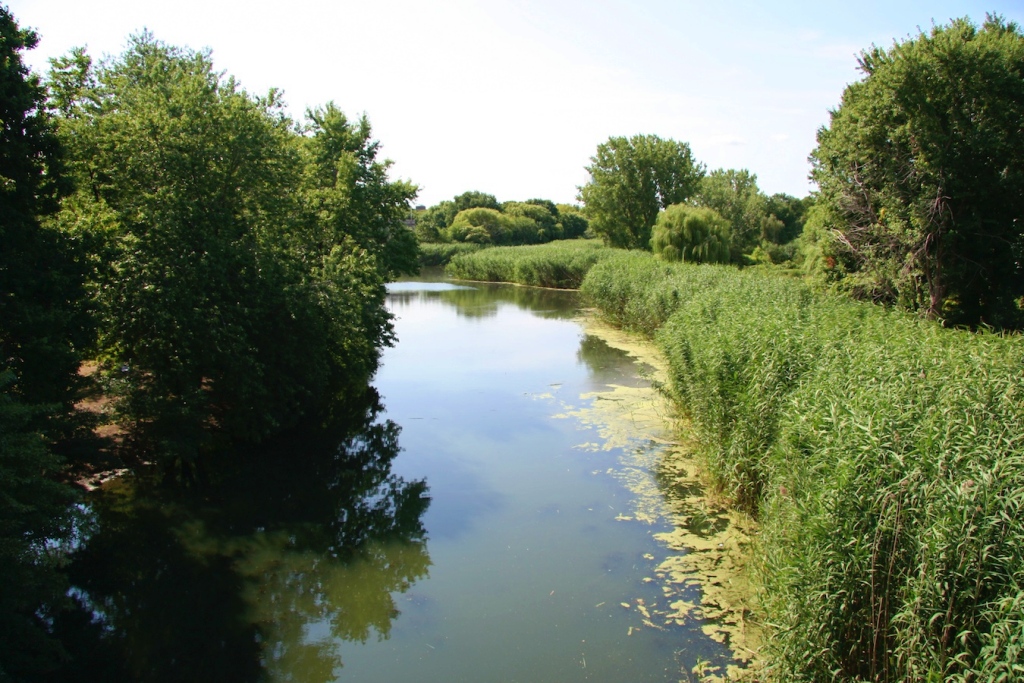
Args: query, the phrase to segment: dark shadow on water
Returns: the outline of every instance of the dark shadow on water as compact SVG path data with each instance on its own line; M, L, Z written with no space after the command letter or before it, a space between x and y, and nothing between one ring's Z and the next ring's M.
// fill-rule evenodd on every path
M223 457L212 471L209 484L197 492L163 488L144 474L114 483L90 502L97 530L70 564L72 606L55 621L54 630L72 657L43 681L335 681L342 664L337 648L340 642L387 638L400 612L394 599L428 574L430 564L422 518L430 502L425 481L406 481L391 473L391 462L399 452L397 424L376 418L381 408L375 398L346 425L300 429L261 448Z

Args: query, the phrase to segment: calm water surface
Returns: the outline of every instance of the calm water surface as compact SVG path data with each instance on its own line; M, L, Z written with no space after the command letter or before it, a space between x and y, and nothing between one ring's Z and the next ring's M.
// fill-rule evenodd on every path
M592 391L645 384L631 358L583 332L575 293L495 285L461 285L437 281L393 283L388 297L400 342L386 352L374 384L381 398L334 430L310 430L288 437L212 476L202 495L155 495L130 477L97 499L95 535L75 562L73 596L87 615L57 626L93 637L68 646L96 680L178 680L540 683L680 681L699 658L724 664L729 653L701 632L699 622L651 628L633 606L661 598L661 587L653 577L659 525L626 520L636 503L614 471L622 468L623 451L580 448L603 441L598 429L558 415Z
M695 627L660 630L643 627L641 615L621 605L645 598L648 605L659 597L660 587L643 579L652 576L655 526L615 519L632 512L633 496L608 470L620 467L621 452L581 450L580 444L601 441L596 431L570 419L553 419L564 403L579 404L581 395L617 385L645 385L632 359L582 332L575 293L481 284L465 290L455 285L409 282L392 285L389 300L397 319L398 345L387 352L375 384L383 395L388 417L402 425L402 456L395 460L395 472L409 479L426 478L433 500L423 519L431 561L429 573L395 601L400 611L387 640L342 646L345 681L678 681L698 658L722 660L722 651Z

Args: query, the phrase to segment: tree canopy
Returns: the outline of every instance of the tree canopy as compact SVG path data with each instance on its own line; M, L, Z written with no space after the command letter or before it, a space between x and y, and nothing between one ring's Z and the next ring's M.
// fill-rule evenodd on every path
M51 667L62 655L60 647L47 635L47 622L63 601L66 585L59 571L62 549L74 533L76 496L70 486L58 480L65 466L53 447L56 438L66 433L76 383L80 349L86 342L82 306L82 273L75 243L45 223L64 191L60 146L44 108L44 90L22 61L22 52L36 46L37 35L20 27L6 8L0 5L0 244L0 495L0 649L0 680L16 679Z
M859 62L865 78L848 86L828 126L819 130L812 175L820 188L821 210L815 212L825 275L857 294L910 307L953 324L1019 327L1022 321L1019 302L1024 293L1024 141L1020 131L1024 113L1024 37L1016 25L991 16L980 29L964 18L887 48L875 47L862 53Z
M717 169L701 179L697 192L692 201L696 205L714 210L731 224L730 246L731 260L735 263L742 264L745 255L749 254L762 243L776 242L783 227L782 222L770 213L767 197L758 188L756 175L747 170Z
M612 246L640 249L649 249L652 228L660 211L671 205L684 202L694 194L705 171L704 165L694 162L688 143L662 138L655 135L636 135L630 138L612 137L600 144L586 169L590 175L588 183L579 188L579 200L584 203L591 229Z
M59 220L64 230L90 240L97 255L92 287L98 307L100 357L124 414L136 428L138 439L177 464L195 462L217 434L256 441L294 423L333 398L362 390L377 366L380 346L391 339L390 319L383 306L385 279L416 268L416 240L402 224L416 190L410 183L389 181L366 118L351 123L333 104L310 110L305 124L297 127L284 113L278 93L252 97L233 80L215 71L208 53L172 47L146 33L132 38L126 53L95 68L81 50L54 64L53 95L78 192L66 201Z
M464 193L449 201L444 201L421 212L416 218L416 235L422 242L465 242L481 244L506 245L536 244L554 240L582 237L589 224L576 207L560 205L545 199L531 199L524 201L508 201L500 203L491 195L476 191Z

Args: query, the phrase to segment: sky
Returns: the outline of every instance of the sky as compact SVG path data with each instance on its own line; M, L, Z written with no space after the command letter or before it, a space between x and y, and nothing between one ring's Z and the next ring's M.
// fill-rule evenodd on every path
M709 168L745 168L756 174L762 191L803 197L814 189L808 178L817 129L827 124L847 85L859 79L857 53L873 45L888 46L965 15L979 25L991 11L1024 26L1024 0L934 0L783 1L667 0L236 0L7 0L6 4L21 26L34 29L41 36L38 47L22 56L33 69L45 75L50 59L81 45L96 59L123 53L129 36L148 28L158 39L175 46L211 50L215 68L235 77L252 95L282 89L291 115L300 120L307 109L332 101L351 117L367 114L384 156L392 160L391 178L413 181L421 189L416 203L429 206L472 189L493 194L500 201L539 198L574 204L597 146L612 136L651 134L689 143L695 159Z

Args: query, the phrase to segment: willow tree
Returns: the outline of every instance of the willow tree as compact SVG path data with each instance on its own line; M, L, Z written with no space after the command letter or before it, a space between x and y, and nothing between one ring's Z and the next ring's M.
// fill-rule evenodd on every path
M728 263L730 259L731 237L731 223L712 209L678 204L669 207L660 214L653 230L651 245L654 253L667 261L680 261L692 263Z
M861 54L859 64L866 77L848 87L828 126L819 131L817 149L812 153L813 177L820 187L819 222L831 239L825 243L827 267L841 271L848 287L865 296L899 303L950 323L1018 327L1022 322L1019 300L1024 294L1024 141L1020 131L1024 113L1024 37L1016 25L990 15L980 29L964 18L888 48L875 47Z

